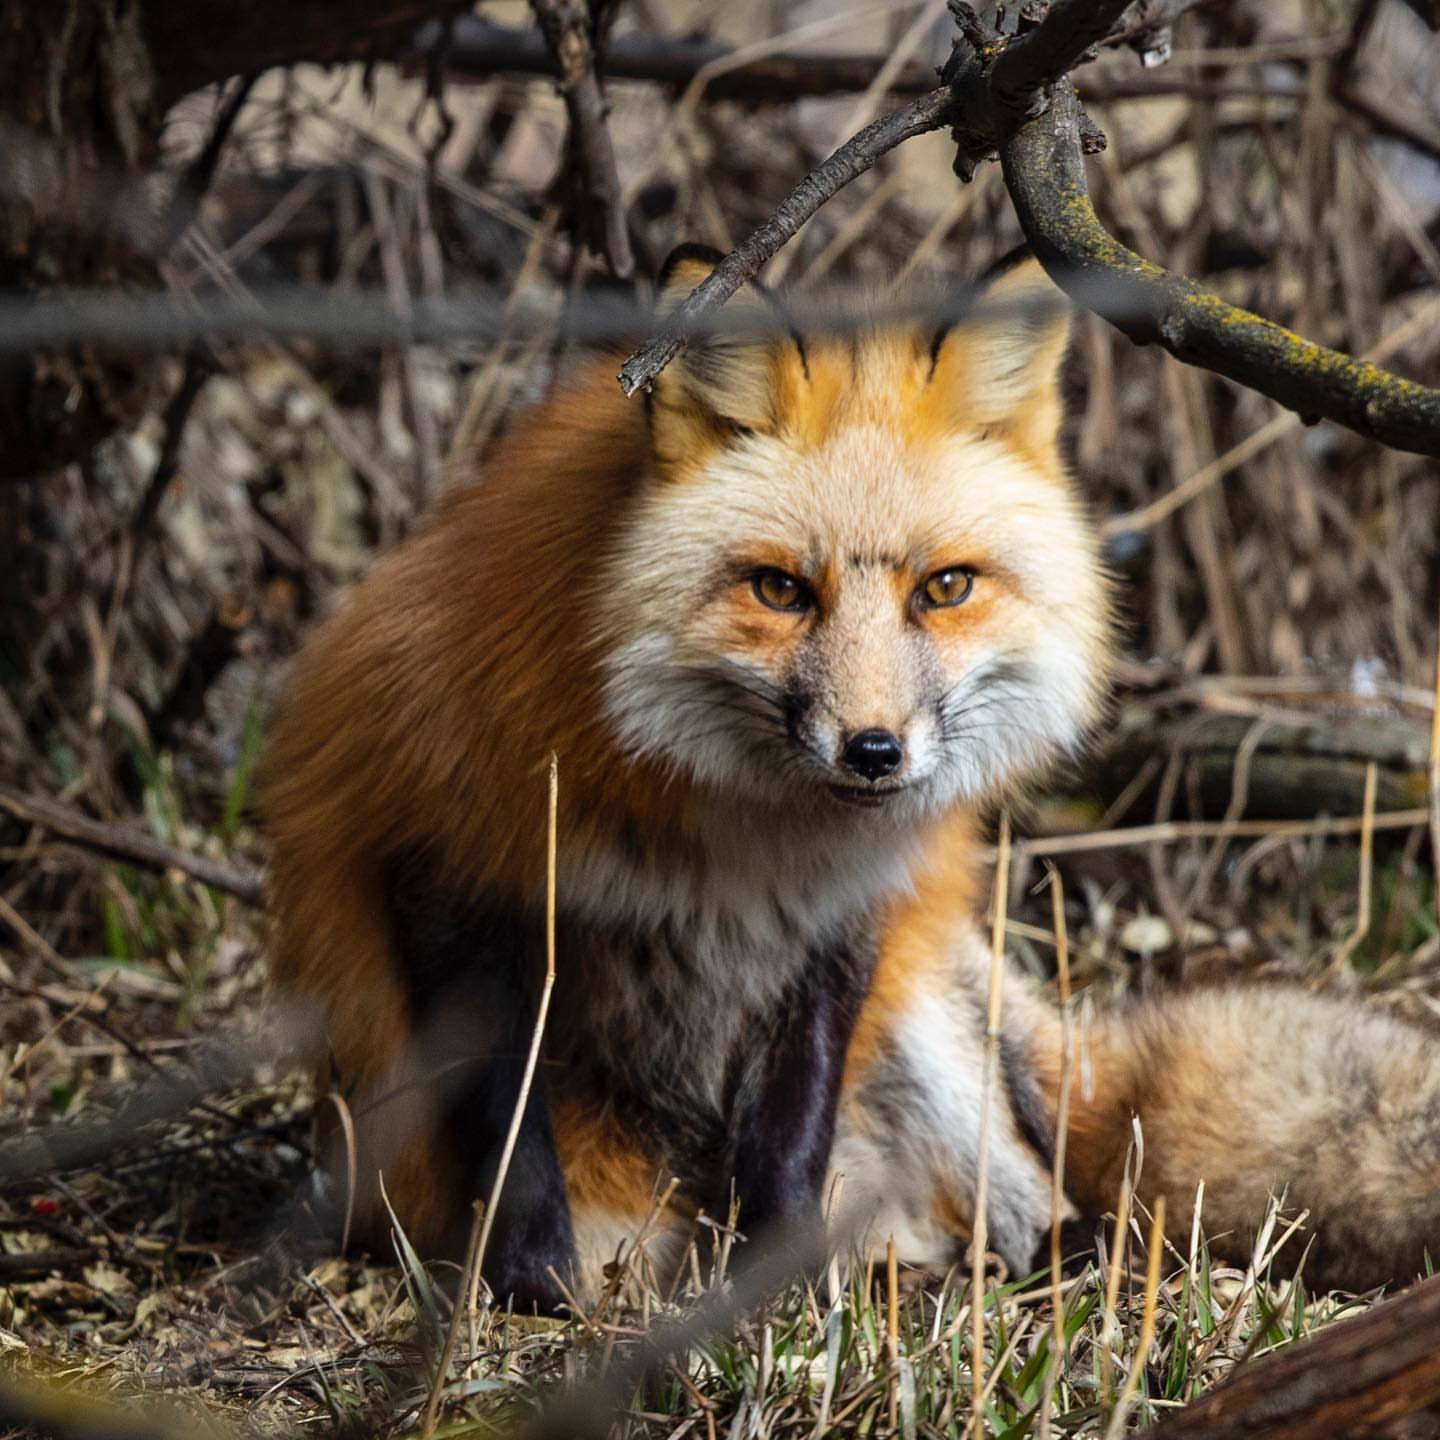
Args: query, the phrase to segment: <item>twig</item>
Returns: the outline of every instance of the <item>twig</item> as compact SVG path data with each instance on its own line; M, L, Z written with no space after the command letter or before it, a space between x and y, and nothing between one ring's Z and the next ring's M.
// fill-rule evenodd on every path
M473 1272L470 1278L469 1305L474 1309L476 1288L498 1205L520 1130L537 1066L556 973L556 891L558 807L558 757L552 752L549 768L549 785L545 930L546 968L528 1055L515 1108L487 1205Z
M202 200L213 182L226 142L258 76L258 71L237 78L220 106L204 146L185 171L174 188L161 228L159 249L167 253L197 216Z
M262 902L262 883L259 875L172 847L130 827L96 821L69 806L41 797L24 795L0 783L0 808L24 822L39 825L77 846L163 873L172 869L254 906Z
M891 65L889 55L842 55L802 51L766 53L743 57L733 48L707 38L647 36L633 33L614 38L606 48L605 71L612 78L653 82L683 90L706 73L705 91L711 99L742 99L750 104L790 103L799 98L868 91ZM539 31L495 24L480 15L466 15L453 24L443 60L450 80L483 82L498 74L559 74L559 67ZM1085 78L1084 92L1091 101L1115 102L1171 95L1216 99L1246 96L1301 99L1293 88L1261 82L1224 85L1191 76L1119 76L1101 74ZM1432 157L1440 152L1440 141L1421 117L1402 114L1348 83L1337 88L1336 99L1376 129ZM1105 38L1105 44L1124 44L1142 53L1163 54L1163 32L1196 0L1167 0L1134 9L1132 18ZM910 62L892 73L885 89L896 97L915 96L933 87L934 71L922 62ZM406 73L421 74L428 68L427 39L405 63ZM441 27L426 27L422 35L438 34Z
M1318 345L1223 300L1192 281L1142 259L1103 229L1090 201L1081 152L1079 106L1071 86L1057 86L1053 106L1043 117L1026 122L1000 143L1003 172L1025 235L1047 271L1077 302L1095 310L1138 344L1157 343L1181 361L1205 368L1261 392L1307 418L1328 418L1396 449L1440 456L1440 392L1395 376L1374 365Z
M698 321L720 307L780 249L823 204L854 179L869 170L879 158L911 137L943 127L949 120L950 92L945 86L925 94L900 111L872 122L828 157L793 189L771 218L722 260L711 274L673 310L659 333L627 359L620 371L620 384L627 397L652 383L696 329Z
M990 1132L998 1082L1000 1027L1002 1009L1005 926L1008 909L1008 888L1010 857L1010 825L1008 813L1001 814L995 858L994 889L986 1035L981 1095L981 1120L978 1142L974 1210L972 1225L972 1284L971 1295L972 1323L972 1426L976 1440L983 1440L985 1433L984 1406L984 1355L985 1321L984 1288L986 1259Z
M377 166L367 163L360 172L380 256L386 291L399 316L409 316L412 296L406 278L406 266L387 187ZM433 413L424 399L415 349L403 346L398 357L407 408L416 443L416 491L414 499L418 507L425 504L434 494L440 481L438 447ZM365 446L357 441L342 448L353 463L359 451L357 468L375 483L369 468L374 462ZM320 414L334 417L334 407L320 403ZM320 390L311 380L311 391ZM388 475L383 483L388 488Z
M0 917L36 955L42 962L48 966L66 983L73 983L76 977L74 971L52 946L4 896L0 894Z
M598 214L598 223L589 227L591 248L604 255L613 276L626 280L635 272L614 152L606 121L606 109L597 74L589 13L581 0L530 0L550 50L555 57L569 121L569 141L580 161L584 204Z
M1337 86L1335 97L1339 103L1366 122L1372 129L1401 142L1433 160L1440 160L1440 133L1422 116L1406 113L1353 84Z
M436 1425L449 1371L457 1346L461 1325L467 1313L467 1307L461 1304L461 1296L467 1293L479 1271L478 1259L480 1237L484 1224L485 1208L479 1200L473 1202L473 1215L461 1268L461 1275L440 1355L431 1384L419 1432L419 1440L429 1440Z
M736 52L733 47L703 36L652 36L633 31L613 38L606 47L604 71L610 78L649 82L683 91L703 69L717 68L706 89L712 99L740 99L752 104L789 103L801 98L869 91L891 57L885 54L843 53L798 50L750 57L734 65L724 65ZM450 24L443 57L447 80L482 83L500 74L560 75L559 65L539 30L498 24L481 15L465 15ZM1134 47L1181 11L1192 8L1197 0L1166 0L1173 14L1161 18L1158 5L1147 6L1145 16L1101 39ZM902 65L887 84L889 93L914 96L933 86L934 69L920 60ZM406 74L421 75L429 62L428 49L443 27L426 24L402 64Z

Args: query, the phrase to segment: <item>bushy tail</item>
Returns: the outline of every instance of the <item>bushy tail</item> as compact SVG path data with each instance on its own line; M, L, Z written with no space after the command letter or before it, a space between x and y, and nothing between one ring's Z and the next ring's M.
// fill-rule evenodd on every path
M1282 1197L1286 1216L1309 1212L1302 1231L1276 1262L1293 1264L1311 1241L1303 1273L1312 1288L1362 1289L1424 1274L1429 1254L1440 1260L1440 1035L1358 1000L1314 993L1295 984L1205 987L1127 1004L1076 1023L1065 1176L1066 1188L1081 1211L1097 1215L1115 1207L1137 1116L1144 1142L1138 1194L1147 1204L1164 1195L1172 1240L1183 1250L1188 1242L1198 1185L1205 1181L1201 1223L1214 1253L1244 1263L1272 1196ZM1054 1112L1060 1082L1060 1025L1025 1006L1036 1070Z

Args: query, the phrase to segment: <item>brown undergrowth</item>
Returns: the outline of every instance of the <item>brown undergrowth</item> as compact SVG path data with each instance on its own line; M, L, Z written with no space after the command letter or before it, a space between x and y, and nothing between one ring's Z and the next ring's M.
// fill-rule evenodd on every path
M1218 975L1295 975L1427 1021L1440 1019L1440 934L1425 815L1440 589L1440 471L1328 426L1302 427L1258 397L1130 344L1090 318L1081 322L1071 376L1074 465L1103 523L1126 614L1127 654L1095 758L1015 815L1006 944L1015 962L1050 981L1062 918L1077 1004ZM336 1259L306 1235L310 1095L268 1046L280 1026L264 1009L264 932L253 906L189 877L104 857L0 813L0 1369L44 1385L34 1402L3 1392L0 1433L87 1433L65 1396L170 1405L149 1433L409 1433L420 1426L449 1316L445 1285L396 1252ZM514 405L541 392L565 357L550 332L517 321L502 345L350 350L288 343L218 345L164 359L161 378L190 404L158 409L81 465L0 487L0 781L233 867L264 865L247 806L270 697L300 636L447 483L463 483ZM1319 1297L1268 1269L1305 1248L1304 1225L1280 1210L1256 1216L1250 1269L1211 1264L1203 1233L1149 1265L1147 1213L1065 1239L1059 1326L1048 1275L991 1276L977 1330L968 1267L944 1277L831 1267L684 1349L626 1400L631 1435L960 1435L972 1421L972 1336L981 1335L989 1433L1093 1436L1145 1427L1254 1358L1370 1303L1370 1297ZM1357 353L1388 344L1387 364L1434 385L1440 374L1432 311L1440 292L1440 162L1339 99L1333 73L1350 35L1348 7L1232 4L1186 19L1153 94L1092 104L1112 143L1091 176L1101 218L1127 244L1306 334ZM451 90L449 134L419 81L302 72L256 84L202 211L170 261L169 283L384 285L399 303L477 280L582 307L597 266L571 244L559 166L564 109L546 80L509 76ZM727 245L762 220L813 160L885 103L881 93L766 108L632 83L611 86L616 160L644 265L684 238ZM886 287L900 275L973 276L1018 237L992 170L955 189L943 136L912 142L831 202L771 268L799 291ZM546 1397L621 1366L642 1336L684 1313L712 1276L707 1235L675 1284L652 1279L640 1254L627 1261L637 1302L556 1325L485 1311L458 1330L437 1435L479 1435L533 1423ZM1402 4L1384 4L1366 37L1358 84L1437 128L1435 43ZM807 29L795 43L924 51L909 11ZM215 96L176 108L171 163L199 149ZM725 19L742 45L810 21ZM1046 866L1062 875L1066 905L1054 913Z

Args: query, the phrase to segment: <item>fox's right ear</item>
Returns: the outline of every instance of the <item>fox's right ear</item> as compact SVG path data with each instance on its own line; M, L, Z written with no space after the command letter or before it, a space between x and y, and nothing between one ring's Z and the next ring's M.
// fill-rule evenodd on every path
M751 282L734 295L719 314L734 325L694 337L657 377L648 400L656 452L664 459L680 458L695 441L725 439L739 432L765 429L774 422L776 364L784 347L794 343L779 327L779 310L757 283ZM688 243L673 251L660 271L657 288L657 314L665 317L710 275L723 256L709 247Z
M974 312L934 341L932 383L954 395L957 406L977 426L999 428L1036 447L1055 445L1061 424L1060 372L1071 331L1072 309L1068 299L1032 256L1007 261L988 282Z

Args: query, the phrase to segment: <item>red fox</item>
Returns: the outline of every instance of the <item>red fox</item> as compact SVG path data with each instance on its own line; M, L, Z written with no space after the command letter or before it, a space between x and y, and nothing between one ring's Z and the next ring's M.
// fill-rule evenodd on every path
M650 1211L658 1177L679 1177L667 1220L725 1212L733 1188L743 1233L815 1221L835 1176L870 1237L919 1267L949 1265L971 1239L981 1121L987 951L978 931L981 817L1082 742L1104 702L1112 603L1092 527L1057 443L1069 314L1034 261L993 280L994 307L948 329L878 327L848 335L724 334L694 342L663 372L644 406L623 400L604 356L517 423L476 482L447 495L425 526L382 561L302 651L273 729L265 786L276 985L317 1013L327 1039L322 1075L354 1116L352 1211L362 1226L383 1227L385 1200L418 1248L455 1252L492 1183L517 1097L543 970L548 758L559 756L558 977L544 1048L485 1257L488 1284L520 1305L561 1306L557 1275L584 1294ZM1139 1196L1163 1196L1181 1237L1203 1178L1206 1231L1243 1255L1271 1193L1311 1215L1310 1282L1361 1287L1416 1274L1440 1219L1440 1047L1418 1029L1290 986L1196 991L1100 1016L1073 1094L1066 1187L1080 1213L1112 1207L1137 1116L1146 1141ZM989 1129L988 1240L1014 1271L1029 1267L1049 1220L1060 1032L1050 1005L1012 973ZM662 309L699 283L714 259L683 247L661 277Z

